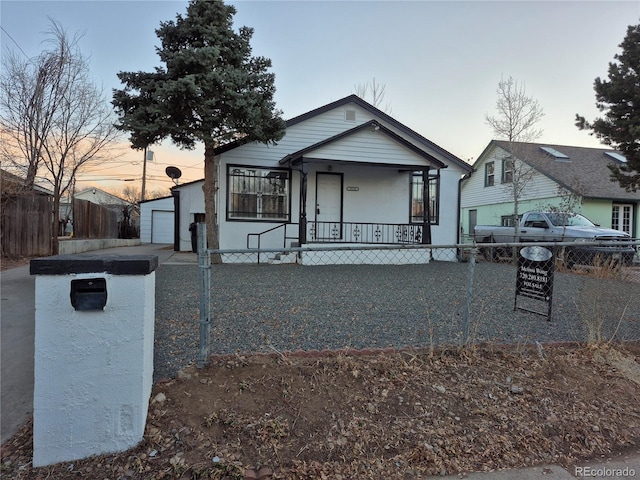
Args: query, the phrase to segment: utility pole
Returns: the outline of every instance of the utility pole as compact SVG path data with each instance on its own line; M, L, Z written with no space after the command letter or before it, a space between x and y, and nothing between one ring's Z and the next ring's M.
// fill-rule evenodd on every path
M145 199L146 176L146 171L147 151L147 147L144 148L143 169L142 181L141 192L141 200L144 201Z
M152 150L148 150L146 146L144 149L143 170L142 180L141 195L141 200L143 201L145 200L146 178L146 166L147 160L153 161L154 156L154 152Z

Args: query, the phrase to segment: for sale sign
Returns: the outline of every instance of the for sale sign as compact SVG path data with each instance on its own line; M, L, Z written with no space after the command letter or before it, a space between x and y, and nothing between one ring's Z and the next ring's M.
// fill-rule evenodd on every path
M546 316L549 321L551 316L553 289L553 279L555 268L555 258L552 251L542 246L530 246L519 249L514 310L522 310ZM540 307L546 307L544 311L540 311Z

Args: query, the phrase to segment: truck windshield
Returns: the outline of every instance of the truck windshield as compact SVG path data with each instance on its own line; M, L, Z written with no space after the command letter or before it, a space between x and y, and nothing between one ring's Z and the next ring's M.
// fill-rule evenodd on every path
M578 214L558 213L548 213L549 220L553 223L554 226L573 226L592 227L596 226L593 223L583 216Z

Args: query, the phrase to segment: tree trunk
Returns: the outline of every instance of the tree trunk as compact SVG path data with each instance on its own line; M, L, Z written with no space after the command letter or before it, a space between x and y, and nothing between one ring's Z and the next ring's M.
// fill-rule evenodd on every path
M213 249L219 249L219 233L216 218L216 196L218 188L218 162L214 154L215 146L210 143L205 143L205 163L204 167L205 173L205 177L203 189L205 200L205 214L207 229L207 240L208 248ZM214 254L211 259L212 263L222 263L221 258L219 254Z
M28 166L26 178L24 183L25 189L30 191L34 189L35 178L37 173L37 164L32 161L31 160Z
M59 240L58 236L60 227L60 216L59 212L60 206L60 191L57 187L54 191L52 219L51 251L52 255L59 255Z

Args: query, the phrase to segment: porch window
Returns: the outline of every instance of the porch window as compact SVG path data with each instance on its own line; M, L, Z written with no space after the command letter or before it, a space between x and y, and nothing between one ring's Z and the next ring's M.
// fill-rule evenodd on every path
M288 170L229 165L227 172L228 185L227 212L227 219L232 220L266 220L289 221L289 199L290 179Z
M413 172L411 176L411 223L424 223L424 203L423 199L424 189L424 179L423 172ZM428 194L430 214L430 224L439 224L439 187L440 179L439 174L428 174Z

